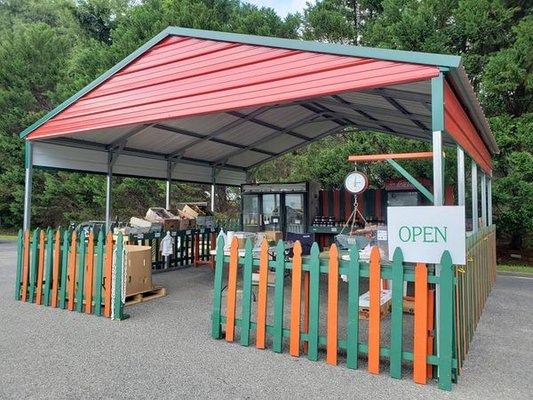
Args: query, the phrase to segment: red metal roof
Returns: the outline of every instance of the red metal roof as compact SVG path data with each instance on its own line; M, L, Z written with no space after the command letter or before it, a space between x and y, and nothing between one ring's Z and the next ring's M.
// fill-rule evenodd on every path
M492 173L492 169L491 156L485 144L481 139L472 123L450 85L446 81L444 91L445 129L455 140L478 164L484 171L490 174Z
M169 36L107 79L29 134L28 139L52 137L132 124L147 123L184 117L288 102L332 94L429 79L439 74L437 66L432 66L365 58L335 55L187 37ZM458 137L470 137L470 133L452 126ZM453 119L458 114L452 112Z

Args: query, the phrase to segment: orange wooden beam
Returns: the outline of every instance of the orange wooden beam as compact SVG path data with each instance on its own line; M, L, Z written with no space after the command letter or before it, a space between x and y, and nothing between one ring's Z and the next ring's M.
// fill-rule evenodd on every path
M357 155L349 156L348 159L349 162L368 162L383 161L389 159L428 159L433 157L433 152L416 152L412 153L395 153L385 154L363 155Z

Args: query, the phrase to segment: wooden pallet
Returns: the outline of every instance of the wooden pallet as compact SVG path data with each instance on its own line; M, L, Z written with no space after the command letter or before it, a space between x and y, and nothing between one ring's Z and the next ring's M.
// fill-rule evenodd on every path
M134 294L127 296L125 302L125 306L129 306L143 302L162 297L166 295L166 288L160 286L156 286L150 290L145 291Z

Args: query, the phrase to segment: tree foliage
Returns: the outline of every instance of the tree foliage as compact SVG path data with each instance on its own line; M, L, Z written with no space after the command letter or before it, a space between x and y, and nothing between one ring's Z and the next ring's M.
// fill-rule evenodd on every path
M281 18L271 9L258 7L234 0L0 0L0 152L0 218L3 226L19 226L22 218L23 177L23 145L18 133L169 25L243 33L294 38L461 55L468 74L485 110L501 150L495 159L494 206L499 232L509 236L515 245L521 246L532 228L532 109L533 19L530 2L523 0L321 0L306 6L302 13ZM352 168L345 160L348 154L401 151L417 151L429 149L427 143L404 140L381 134L350 130L265 164L252 173L257 180L317 180L327 187L340 186L346 172ZM63 224L71 220L97 218L103 214L104 180L101 176L59 172L37 171L35 175L34 224ZM114 188L115 210L120 218L142 213L147 206L162 203L163 186L161 182L129 178L118 178ZM183 184L175 186L180 200L206 199L206 187ZM395 172L382 163L366 167L376 185ZM454 183L454 151L447 150L447 182ZM427 163L418 162L409 167L420 177L432 177ZM216 196L223 197L229 192L219 189ZM227 197L224 203L228 209L233 207Z

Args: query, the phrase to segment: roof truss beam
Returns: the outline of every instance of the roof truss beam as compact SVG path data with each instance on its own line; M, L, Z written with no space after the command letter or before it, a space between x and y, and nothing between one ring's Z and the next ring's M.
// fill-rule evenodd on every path
M106 145L77 139L65 138L57 138L50 140L43 141L41 140L36 140L36 142L49 143L70 147L74 147L93 150L109 152ZM168 161L167 155L160 153L124 147L124 148L115 151L117 154L134 156L159 160ZM215 167L213 162L206 161L183 157L179 161L186 164ZM245 168L238 166L225 163L224 168L230 170L238 171L240 172L245 171Z
M267 111L273 107L261 107L248 114L243 117L229 123L217 129L213 132L206 135L199 135L197 140L190 143L181 147L172 153L169 157L172 158L176 157L181 156L189 149L193 147L203 143L207 141L211 141L221 143L220 139L216 139L216 137L241 125L253 118ZM226 144L235 147L239 147L239 145L236 145L230 142L225 141L226 142L222 144Z
M195 132L162 124L157 124L153 127L162 130L200 139L204 139L205 136ZM212 137L209 141L237 148L244 148L245 146L240 144ZM183 147L175 151L168 155L167 154L167 158L172 159L178 157L184 153ZM270 156L274 153L258 149L253 149L254 151L265 154ZM195 144L204 143L205 140L194 141ZM193 146L187 147L189 148Z
M317 119L321 116L320 115L309 115L295 122L287 127L283 129L277 130L273 133L255 141L250 144L244 148L225 155L214 161L215 164L222 164L226 165L227 161L231 158L243 153L248 150L252 148L267 142L279 136L287 133L294 129L304 125ZM303 135L299 135L303 137L304 143L308 142L310 138ZM278 153L272 157L276 157L280 154Z

